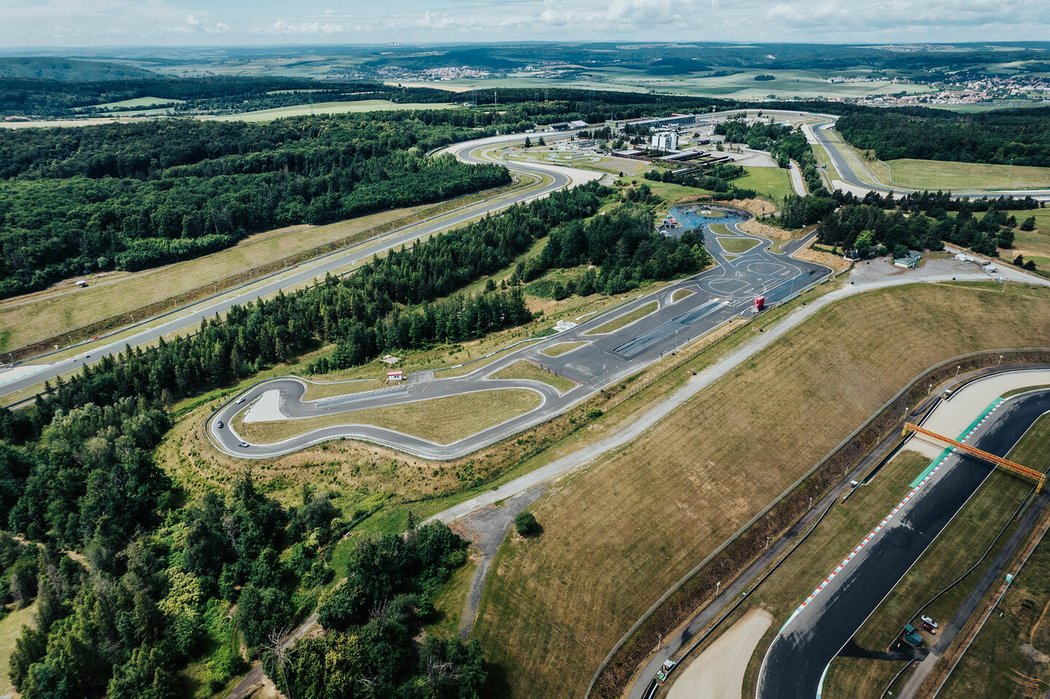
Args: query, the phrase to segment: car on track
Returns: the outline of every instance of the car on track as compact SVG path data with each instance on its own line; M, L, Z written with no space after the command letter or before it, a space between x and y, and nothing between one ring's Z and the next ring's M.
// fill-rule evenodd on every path
M218 420L220 421L217 421L216 425L218 429L223 429L224 427L224 423L222 420Z
M246 448L250 446L247 442L243 441L238 442L238 446L242 448Z
M246 398L247 397L241 396L236 402L236 404L242 404L245 402Z

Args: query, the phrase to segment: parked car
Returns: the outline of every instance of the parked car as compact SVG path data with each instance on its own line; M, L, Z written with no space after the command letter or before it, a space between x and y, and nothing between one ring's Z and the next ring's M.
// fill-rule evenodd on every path
M921 625L923 629L932 634L936 634L939 627L938 623L934 619L924 614L920 619Z

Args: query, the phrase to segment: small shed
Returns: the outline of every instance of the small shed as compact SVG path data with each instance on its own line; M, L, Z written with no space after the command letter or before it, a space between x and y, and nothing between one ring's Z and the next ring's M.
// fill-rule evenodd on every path
M387 371L387 382L399 382L404 380L404 372L400 370Z
M917 267L918 264L922 257L921 253L914 252L903 258L896 258L893 262L894 266L907 269L911 269Z

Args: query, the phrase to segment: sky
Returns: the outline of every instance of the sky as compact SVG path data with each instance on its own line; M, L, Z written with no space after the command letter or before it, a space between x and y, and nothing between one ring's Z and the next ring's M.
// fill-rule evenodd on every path
M539 40L732 41L852 43L1050 40L1050 0L501 0L495 3L478 0L357 0L337 2L330 0L43 0L0 0L0 47L193 46L320 44L383 44L396 42L451 43Z

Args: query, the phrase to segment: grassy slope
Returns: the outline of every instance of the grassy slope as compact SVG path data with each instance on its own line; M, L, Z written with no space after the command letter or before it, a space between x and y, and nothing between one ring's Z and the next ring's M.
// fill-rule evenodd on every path
M100 276L83 289L74 289L62 284L48 290L0 302L0 329L10 330L5 347L18 348L115 316L127 313L205 286L212 283L332 242L347 239L347 243L374 235L373 228L415 215L432 207L420 206L375 214L323 226L294 226L253 235L230 248L197 258L135 273L114 273Z
M507 669L511 686L522 688L521 695L580 694L600 660L622 634L666 589L835 445L916 374L944 358L983 348L1046 344L1050 339L1050 292L1012 289L1005 296L981 289L940 286L908 287L869 293L835 304L690 402L629 447L574 477L535 507L546 534L527 548L511 543L490 583L477 634L493 658Z
M521 389L499 389L465 393L459 395L362 410L351 411L323 417L267 422L243 423L237 425L238 432L246 439L255 443L272 443L300 435L312 430L339 425L372 425L405 433L442 444L452 443L517 416L538 406L541 400L540 395L534 391Z
M1032 215L1036 217L1036 231L1021 231L1019 228L1015 229L1015 239L1014 246L1017 251L1001 251L1001 256L1007 260L1011 260L1019 252L1023 253L1027 259L1033 259L1041 269L1050 269L1050 209L1044 208L1040 209L1009 212L1015 216L1019 224Z
M1050 682L1048 664L1034 661L1037 653L1050 654L1050 627L1047 610L1050 605L1050 589L1046 582L1050 576L1050 540L1044 539L1029 559L1001 604L1001 614L992 614L971 647L948 680L940 696L950 699L968 699L972 697L995 697L999 699L1025 698L1044 695ZM1043 449L1050 449L1050 442L1046 442Z
M37 605L35 602L26 608L8 613L0 622L0 695L14 694L14 689L8 674L11 655L15 648L16 640L21 633L22 627L28 624L35 623L35 614Z

